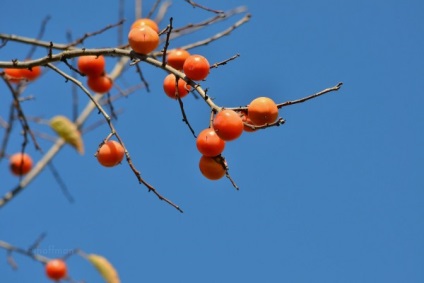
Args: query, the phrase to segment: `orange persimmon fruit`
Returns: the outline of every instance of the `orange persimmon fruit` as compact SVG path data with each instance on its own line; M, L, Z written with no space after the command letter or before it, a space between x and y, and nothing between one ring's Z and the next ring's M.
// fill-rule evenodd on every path
M103 76L89 76L87 80L87 84L92 91L99 93L105 93L109 91L112 88L113 84L113 80L107 76L105 75L101 75Z
M204 57L200 55L194 54L196 55L191 55L188 57L186 59L183 66L183 70L187 77L193 80L203 80L208 76L210 69L210 65L207 59Z
M199 168L203 176L204 176L208 179L212 180L216 180L220 179L226 174L225 161L222 157L219 156L215 157L202 156L199 161Z
M29 81L32 81L36 79L40 76L42 71L40 66L33 66L35 67L31 67L31 69L21 69L21 73L23 77Z
M159 43L159 37L157 32L147 25L138 26L130 30L128 37L128 41L131 48L137 53L143 54L147 54L153 51L158 47Z
M20 152L13 154L9 159L9 167L12 173L17 176L21 176L27 174L32 168L33 163L32 159L28 154Z
M87 55L85 56L80 56L78 59L77 65L80 72L88 76L94 77L101 76L104 72L106 61L105 63L105 58L101 55L98 56L94 55Z
M102 145L97 153L97 159L100 164L106 167L112 167L117 165L122 161L125 154L124 148L123 147L119 142L112 140L110 140L106 142L106 143Z
M165 78L163 82L163 87L164 91L168 97L175 99L177 98L176 77L174 74L168 74ZM178 79L178 94L180 98L182 98L186 96L189 92L191 88L191 86L187 84L182 78Z
M7 68L3 70L6 75L6 78L9 82L14 83L19 83L23 78L24 80L23 72L22 74L22 69L12 68Z
M242 119L236 111L229 109L224 109L216 114L213 120L213 127L215 131L220 138L225 141L230 141L238 138L242 134L244 125Z
M169 52L167 56L167 64L174 68L178 70L182 70L185 61L190 55L190 53L184 49L180 48L178 48Z
M212 128L209 128L202 130L197 137L196 141L196 145L199 152L205 156L211 157L216 156L222 153L225 147L225 141L220 138Z
M157 34L159 32L159 28L156 22L148 18L142 18L135 20L131 27L131 29L144 26L148 26L154 30Z
M263 125L272 123L276 121L278 117L278 108L275 102L271 99L267 97L258 97L251 102L248 106L248 116L254 125Z
M48 261L45 266L45 272L48 278L57 281L63 279L67 276L67 266L65 262L61 259L53 259L49 261Z

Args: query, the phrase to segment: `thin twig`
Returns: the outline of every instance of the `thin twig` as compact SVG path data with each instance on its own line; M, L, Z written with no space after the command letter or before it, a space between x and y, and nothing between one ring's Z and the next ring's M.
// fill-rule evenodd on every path
M176 209L183 214L183 210L176 204L167 198L166 198L159 193L155 188L144 180L141 175L140 171L137 170L133 163L129 153L124 144L123 141L120 136L116 133L115 134L115 135L119 142L124 148L127 162L129 166L133 172L136 176L139 182L140 183L147 187L149 192L153 192L158 198L160 200L164 201Z
M140 79L144 85L146 89L147 92L150 92L149 84L148 82L145 78L142 71L140 66L138 65L140 64L136 64L136 68L137 72L139 75Z
M97 31L89 33L84 34L81 38L77 39L73 42L68 44L66 49L70 47L73 47L83 43L87 38L95 36L104 32L110 29L123 24L125 20L126 19L120 19L117 23L108 25L105 27Z
M228 35L237 28L246 23L250 20L251 16L252 15L248 14L238 21L232 26L228 28L222 32L218 33L213 36L203 40L180 47L180 48L188 50L199 46L204 46L225 36Z
M228 62L233 60L239 57L241 55L237 54L223 61L215 63L209 67L212 68L218 68L219 66L226 65Z
M292 105L299 103L305 102L306 101L317 97L330 92L339 90L343 84L342 82L341 82L336 85L336 86L329 88L323 90L319 92L303 98L297 100L284 102L282 103L277 104L277 107L280 108L287 106Z
M219 14L215 16L194 24L191 23L179 28L174 28L173 34L171 35L171 39L174 39L183 35L189 34L194 32L207 26L217 23L221 21L226 20L236 15L244 13L247 11L247 7L241 6L234 9L229 10L222 14Z
M167 13L167 12L169 8L172 4L172 2L170 1L165 1L160 7L156 16L154 20L155 20L156 23L160 23L163 19Z
M119 0L118 9L118 18L121 22L122 21L124 20L125 12L125 0ZM117 31L117 41L118 45L122 45L124 41L124 36L123 25L119 25Z
M185 112L183 103L179 95L177 93L177 98L181 111L183 117L182 121L189 127L189 129L194 137L194 138L198 138L197 137L194 130L189 122ZM177 80L177 84L178 83L178 79L177 78L176 82ZM177 86L176 90L177 88L177 92L178 91L178 87Z
M12 252L11 251L7 251L7 262L14 270L18 269L18 266L12 255Z
M38 247L45 238L47 234L46 233L42 233L34 242L28 249L29 250L27 251L32 253L34 249L38 248Z
M286 121L286 120L282 118L278 118L275 122L259 126L250 124L245 122L244 121L244 125L245 125L253 130L257 130L264 129L271 127L279 126L283 125Z
M62 178L61 177L58 171L55 167L51 161L50 163L48 163L49 168L52 173L62 192L65 197L70 203L74 203L75 200L74 199Z
M79 110L79 103L77 86L74 84L71 85L72 101L72 121L75 121L76 117L77 118ZM76 73L80 73L70 64L65 60L63 62L69 66L72 72L71 71L71 76L75 77ZM72 42L72 32L70 31L69 30L66 34L68 42ZM75 63L75 58L71 58L72 62Z
M107 98L106 103L109 107L109 108L111 115L112 119L117 120L117 115L114 108L113 104L110 98L111 98L110 92L107 92Z
M149 12L146 16L146 18L151 18L154 13L159 5L161 1L162 0L156 0L154 4L152 6Z
M197 7L206 11L207 11L219 14L224 13L224 11L220 10L216 10L206 7L202 5L198 4L191 0L184 0L188 3L194 7Z
M15 112L16 108L15 108L13 103L12 102L9 108L9 117L7 122L7 126L4 134L0 151L0 161L5 155L5 154L8 143L13 126L15 119L14 121Z
M40 40L44 35L47 24L51 17L50 16L46 16L42 22L41 25L39 32L36 38L36 40ZM31 48L26 58L32 58L32 57L36 50L37 46L35 45L31 45Z
M169 44L170 35L172 31L173 27L172 22L173 24L173 19L172 16L169 20L169 24L167 28L167 34L165 44L162 53L163 53L162 62L162 67L166 65L166 54Z
M6 82L9 88L12 93L13 100L13 104L16 109L18 117L23 129L24 141L22 146L23 148L22 150L23 152L27 142L27 135L29 134L34 144L35 149L41 151L41 148L38 143L31 129L30 128L25 115L24 114L20 104L19 97L19 91L14 89L13 88L10 84L9 82Z
M135 0L135 19L138 19L142 17L142 0Z
M225 158L223 155L219 155L214 159L219 163L220 163L225 170L225 174L227 179L229 179L233 187L237 190L239 190L239 188L233 179L230 175L229 172L229 168Z

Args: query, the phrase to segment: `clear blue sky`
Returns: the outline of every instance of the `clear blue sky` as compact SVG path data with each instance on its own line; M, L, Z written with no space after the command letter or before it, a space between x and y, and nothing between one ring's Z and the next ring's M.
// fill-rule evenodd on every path
M424 178L423 173L424 147L424 95L424 2L417 0L393 1L345 1L325 0L269 1L237 0L233 1L201 1L204 5L220 9L246 5L253 16L250 22L221 40L191 52L205 55L212 62L219 62L239 52L241 58L212 71L204 85L220 106L246 105L256 96L268 96L279 102L297 99L343 82L341 91L305 103L283 108L280 113L288 122L281 127L244 135L236 141L227 144L224 154L228 161L231 174L241 188L236 192L226 179L214 182L206 180L199 172L197 165L200 156L195 147L195 140L182 122L178 104L163 95L161 83L165 73L143 63L143 69L152 89L151 94L141 90L127 98L117 101L114 108L124 110L115 125L124 140L137 167L148 182L184 209L183 215L159 200L137 182L126 163L112 169L101 168L93 156L99 143L109 133L106 125L84 135L86 155L79 157L71 147L64 148L53 161L77 202L69 205L49 170L44 171L27 189L0 211L0 239L26 248L43 232L48 233L39 250L47 257L61 256L64 251L75 248L104 255L116 266L123 282L324 282L367 283L424 282ZM48 14L52 16L45 33L44 40L66 42L66 30L72 30L74 38L117 21L117 1L32 1L15 0L3 5L0 32L35 37L41 21ZM58 114L72 115L71 84L50 71L27 88L26 93L37 98L24 104L26 115L48 118ZM0 249L0 282L49 282L40 264L26 257L15 255L20 270L14 271L6 264L6 253ZM170 12L176 27L212 16L181 1L176 1ZM184 100L188 117L197 133L208 125L209 111L202 101L188 97ZM81 258L73 257L67 262L73 279L101 283L99 275ZM174 42L174 46L205 38L233 23L237 18ZM27 46L11 44L0 50L0 61L24 57L28 50ZM116 30L86 41L85 47L106 47L116 45ZM5 193L19 181L9 174L6 161L2 159L0 195ZM131 68L117 84L123 89L140 82ZM11 96L1 83L0 115L5 118ZM19 151L22 140L16 127L8 153ZM134 19L133 4L126 0L126 30ZM37 131L52 134L47 126L33 125ZM28 150L37 160L41 156L30 143ZM102 119L99 115L93 114L87 125ZM111 70L116 59L108 58L107 69ZM80 108L88 99L80 92ZM40 140L44 150L48 149L51 142ZM38 49L35 57L45 56L45 50ZM154 1L145 1L145 12Z

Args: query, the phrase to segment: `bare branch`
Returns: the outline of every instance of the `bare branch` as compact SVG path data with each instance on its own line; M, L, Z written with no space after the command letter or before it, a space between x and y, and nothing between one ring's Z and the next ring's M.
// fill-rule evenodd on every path
M220 10L215 10L201 5L194 2L195 1L189 0L184 0L188 3L194 7L197 7L206 11L207 11L219 14L224 13L224 11Z
M142 17L142 0L135 0L135 19L138 19Z
M125 16L125 0L119 0L118 9L118 19L121 21L123 21ZM117 41L118 45L122 45L124 41L124 36L123 25L119 25L118 28L117 37L118 37Z
M53 175L61 190L66 199L71 203L74 203L74 199L66 185L55 166L54 166L52 162L51 162L47 164L49 165L48 166Z
M194 32L207 26L217 23L221 21L226 20L234 16L239 14L246 13L247 9L243 6L241 6L234 9L228 11L222 14L219 14L215 16L197 23L193 24L189 24L179 28L174 28L173 34L171 35L171 39L174 39L183 35L189 34Z
M228 59L224 60L225 61L218 62L210 66L210 68L218 68L218 66L226 65L228 62L233 60L239 57L241 55L237 54L233 56Z
M136 64L136 68L137 72L139 75L141 80L145 87L147 92L150 92L149 84L148 82L145 78L142 71L140 66L138 65L140 64Z
M317 97L330 92L339 90L343 84L342 82L341 82L336 85L336 86L329 88L323 90L319 92L309 96L305 97L304 98L292 101L288 101L283 103L277 104L277 107L280 108L291 105L304 102L306 101Z
M18 118L22 126L24 138L24 141L22 146L23 148L22 150L23 152L27 142L27 135L29 134L34 144L35 149L41 151L41 148L38 143L31 129L30 128L25 115L24 114L20 104L19 95L20 92L19 89L13 89L13 88L7 80L6 82L12 94L13 100L13 105L17 112Z
M189 122L184 109L184 105L178 92L178 81L179 79L177 77L176 82L176 87L175 87L177 94L176 92L176 97L178 101L181 111L183 117L182 121L189 127L189 129L194 137L194 138L198 138L197 137L194 130Z
M173 28L172 21L173 23L173 19L172 16L169 20L169 24L167 28L167 34L165 44L162 53L163 54L162 61L162 66L163 68L166 64L166 55L167 49L169 45L170 34L171 34Z
M46 29L47 24L51 17L49 16L48 16L42 21L41 25L40 30L36 38L36 40L40 40L43 36L45 32L45 27ZM37 45L31 45L31 48L26 58L32 58L33 55L36 50Z
M161 5L157 14L155 18L155 22L158 23L160 23L162 21L166 14L169 8L172 4L172 2L170 1L166 1Z
M146 17L147 18L151 18L154 13L159 5L161 1L162 0L156 0L154 4L152 6L149 12Z
M237 28L246 23L250 20L251 16L252 15L248 14L238 21L232 26L228 28L222 32L218 33L213 36L203 40L180 47L187 50L188 50L196 47L206 45L223 37L230 34L233 31Z
M68 47L73 47L77 45L82 44L87 38L95 36L104 32L108 30L117 26L121 26L125 21L125 19L120 19L117 23L108 25L105 27L97 31L89 33L84 34L81 38L77 39L73 42L68 44L66 49L70 48Z

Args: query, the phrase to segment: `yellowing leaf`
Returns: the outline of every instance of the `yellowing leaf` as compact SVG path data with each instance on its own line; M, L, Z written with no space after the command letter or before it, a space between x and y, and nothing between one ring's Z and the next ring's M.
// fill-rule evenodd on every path
M117 272L110 262L105 258L102 256L94 254L90 254L86 256L87 260L98 270L101 275L105 280L106 283L120 283L120 280Z
M53 130L62 138L69 144L73 146L80 154L84 154L84 147L82 138L80 133L75 124L66 117L59 115L54 117L50 121L50 125Z

